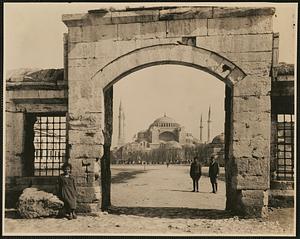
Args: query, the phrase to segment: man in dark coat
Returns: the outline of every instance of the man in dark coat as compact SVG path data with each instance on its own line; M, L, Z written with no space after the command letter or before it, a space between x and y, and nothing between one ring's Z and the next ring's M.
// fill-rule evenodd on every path
M195 157L193 162L192 163L190 167L190 177L192 178L193 182L193 192L197 191L198 192L199 192L198 187L198 183L200 179L201 175L201 166L200 162L199 162L197 157Z
M215 155L211 156L211 158L209 168L209 174L210 180L212 187L212 193L217 193L217 178L219 174L219 165L217 161L216 163L216 155Z

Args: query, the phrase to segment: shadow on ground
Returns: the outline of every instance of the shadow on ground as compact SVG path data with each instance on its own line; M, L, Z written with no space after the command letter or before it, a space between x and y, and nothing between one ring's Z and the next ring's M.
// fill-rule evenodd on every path
M225 182L225 174L224 173L220 173L218 177L219 178L217 179ZM209 176L208 172L202 172L202 176L204 176L209 177Z
M125 183L127 181L136 177L136 175L146 172L142 170L137 170L135 171L129 171L131 172L126 171L117 173L115 176L112 176L111 183L114 184L121 183Z
M228 219L234 216L229 212L224 210L210 209L185 208L165 207L119 207L113 206L108 209L108 213L119 215L123 214L124 215L130 215L146 217L152 217L166 218L195 219Z

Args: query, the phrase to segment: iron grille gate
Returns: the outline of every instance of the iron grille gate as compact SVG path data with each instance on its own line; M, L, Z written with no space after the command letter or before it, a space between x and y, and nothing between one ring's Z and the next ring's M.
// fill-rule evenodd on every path
M277 161L276 174L277 180L294 180L294 114L278 114L277 117Z
M60 175L61 171L61 165L65 162L66 158L66 116L36 116L37 120L34 126L34 145L35 149L34 158L34 176L56 176Z

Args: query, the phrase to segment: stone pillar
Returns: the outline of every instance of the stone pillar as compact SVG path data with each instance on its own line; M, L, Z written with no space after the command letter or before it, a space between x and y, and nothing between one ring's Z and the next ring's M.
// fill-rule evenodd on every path
M271 119L271 105L269 93L271 89L271 81L270 77L260 77L248 76L241 81L235 84L233 91L232 108L232 138L231 145L229 149L229 162L228 164L230 173L227 177L229 190L230 197L230 203L227 204L227 209L237 211L249 216L263 216L266 211L268 202L269 174L270 151Z
M103 126L102 119L103 121L103 92L100 85L95 83L91 78L91 71L90 67L79 64L74 65L69 53L68 82L69 86L68 95L68 139L69 161L73 165L72 173L75 177L77 186L79 192L78 203L78 211L85 212L95 211L98 210L101 203L101 195L99 173L100 175L100 160L103 155L103 143L104 143L102 130ZM74 51L77 49L77 44L73 44L68 48ZM84 59L76 59L76 62L84 61Z
M6 148L5 146L6 152L6 177L17 176L23 176L23 167L24 163L23 161L24 139L24 131L25 117L24 113L10 112L6 111L5 115L6 117Z

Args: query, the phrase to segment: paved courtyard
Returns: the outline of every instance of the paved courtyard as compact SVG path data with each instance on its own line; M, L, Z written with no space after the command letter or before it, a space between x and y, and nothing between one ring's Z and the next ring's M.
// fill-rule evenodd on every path
M217 194L210 193L211 189L207 172L207 168L203 168L203 175L200 180L200 193L191 192L193 183L189 177L189 167L169 165L168 169L165 165L149 165L145 166L139 165L112 165L112 201L113 207L108 212L101 212L88 215L79 215L77 220L58 219L54 218L36 219L16 219L14 211L7 211L7 216L4 224L6 233L27 235L46 234L55 235L59 234L94 235L102 234L135 235L207 235L266 235L291 235L293 231L293 209L272 209L267 219L244 219L231 215L225 211L225 181L219 180L219 190Z

